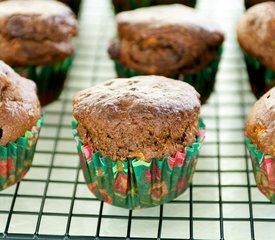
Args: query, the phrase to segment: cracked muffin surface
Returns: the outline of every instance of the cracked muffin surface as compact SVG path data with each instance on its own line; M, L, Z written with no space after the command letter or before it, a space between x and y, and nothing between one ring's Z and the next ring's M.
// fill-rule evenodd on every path
M267 155L275 156L275 87L274 87L261 97L254 105L252 109L247 118L246 125L246 130L249 137L253 143L257 145L258 149L262 150L264 154L269 154Z
M4 146L10 141L15 141L19 137L24 136L25 131L30 130L35 125L38 120L40 116L40 104L36 92L36 86L34 82L20 76L12 69L7 65L4 62L0 61L0 145Z
M28 0L27 4L22 4L22 0L10 0L8 1L0 2L0 58L8 64L12 66L33 65L44 65L63 60L72 54L74 50L71 40L77 33L77 25L75 17L72 11L65 4L55 1Z
M172 156L178 151L184 151L185 146L190 146L195 142L199 130L198 121L200 109L199 95L192 86L186 83L159 76L140 76L127 79L114 79L77 93L73 100L74 116L78 122L78 131L80 138L84 144L88 144L93 150L101 152L103 156L109 156L114 160L118 159L123 160L130 158L143 156L145 161L149 161L153 158L161 159L166 155Z
M219 49L224 39L224 35L217 25L196 10L188 7L176 4L166 5L142 8L136 10L119 13L116 17L118 34L118 39L114 41L109 48L109 53L112 59L120 61L125 67L133 69L143 74L148 75L152 74L170 77L177 74L186 74L194 73L202 69L212 61L217 58Z
M237 35L239 43L242 49L247 53L252 56L256 58L265 66L275 71L275 8L275 2L264 2L256 5L248 9L246 13L240 18L237 28Z

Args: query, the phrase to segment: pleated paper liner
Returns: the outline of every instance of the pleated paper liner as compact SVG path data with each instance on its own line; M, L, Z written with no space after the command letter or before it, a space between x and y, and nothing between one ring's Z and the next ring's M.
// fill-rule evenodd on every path
M124 161L118 160L113 160L106 156L102 156L99 152L93 152L88 145L84 145L80 139L77 130L77 121L73 120L72 125L74 138L76 142L79 156L85 180L90 190L97 198L115 206L131 209L138 209L156 206L173 200L186 190L192 181L192 177L196 167L199 151L204 140L205 126L200 118L200 134L195 143L190 147L186 147L184 153L177 152L174 157L165 156L162 160L154 158L149 162L145 162L142 158L140 159L135 158Z
M73 61L73 57L71 56L63 61L43 66L32 66L18 67L14 68L16 72L25 77L32 80L36 83L38 90L38 95L41 105L44 106L58 99L63 89L64 85L67 75L67 73L71 66Z
M114 10L116 14L123 11L133 10L139 8L146 7L163 4L173 4L178 3L183 4L187 6L192 7L194 8L196 4L196 0L112 0Z
M259 98L265 93L273 87L275 86L275 71L272 70L266 67L259 62L256 58L251 56L245 52L243 51L245 61L246 65L252 92L253 92L257 99L258 98Z
M20 181L26 174L31 166L37 142L41 128L43 124L43 116L41 115L36 125L32 127L31 131L26 131L24 137L17 138L16 142L10 142L5 146L0 146L0 191L5 189L10 186Z
M191 85L200 93L201 97L200 99L202 104L204 104L207 100L213 91L214 90L215 80L223 49L220 47L218 51L218 57L208 65L198 72L194 74L184 74L186 75L181 74L174 76L168 76L171 78L179 80L183 80L183 81L188 83ZM130 78L130 77L142 75L138 72L132 69L127 68L122 65L119 61L115 60L114 61L115 65L115 69L117 73L118 77L126 78Z
M252 143L251 139L248 137L246 133L245 134L245 141L246 147L249 152L250 155L253 168L254 175L257 186L262 193L273 203L275 203L275 156L265 155L261 150L257 149L256 145Z

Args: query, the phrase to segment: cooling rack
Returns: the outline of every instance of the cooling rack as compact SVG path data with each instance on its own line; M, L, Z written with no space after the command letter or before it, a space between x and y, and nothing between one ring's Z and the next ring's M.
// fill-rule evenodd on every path
M244 120L255 99L250 92L245 66L236 41L235 28L239 15L244 11L241 0L200 0L197 7L211 15L220 23L226 33L226 38L222 60L217 78L216 89L209 101L202 109L202 114L207 126L207 137L201 152L193 183L189 190L173 201L162 206L138 211L131 211L114 207L99 201L93 197L87 188L80 170L78 158L70 127L72 116L72 98L75 92L111 78L115 76L112 63L108 58L106 51L109 39L115 34L112 9L109 0L84 0L81 7L80 26L80 34L76 42L77 49L74 64L65 88L60 99L45 109L45 122L37 148L33 165L30 171L21 183L0 192L0 239L194 239L232 239L237 240L254 239L261 240L274 239L275 219L275 206L269 203L256 187L250 163L244 144L243 134Z

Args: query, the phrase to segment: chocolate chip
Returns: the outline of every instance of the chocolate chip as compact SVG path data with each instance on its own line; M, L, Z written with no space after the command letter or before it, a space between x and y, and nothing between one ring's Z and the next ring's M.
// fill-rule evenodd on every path
M3 134L3 129L0 128L0 140L2 138Z
M266 97L269 98L270 98L270 94Z

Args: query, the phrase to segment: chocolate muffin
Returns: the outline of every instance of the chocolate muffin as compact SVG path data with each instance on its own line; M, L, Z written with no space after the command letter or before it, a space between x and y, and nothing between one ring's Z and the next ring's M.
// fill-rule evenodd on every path
M127 157L136 157L143 153L145 161L150 161L152 157L162 158L166 155L171 155L178 151L182 151L186 146L190 146L195 140L198 133L198 119L200 107L198 95L191 86L178 82L175 83L165 78L156 76L149 76L147 77L138 77L130 79L118 79L109 81L102 85L82 91L74 98L74 115L78 122L78 129L79 135L85 145L86 142L93 149L100 152L104 155L116 159L126 160Z
M245 0L245 8L247 9L255 5L256 4L257 4L270 1L271 3L272 1L275 2L275 0Z
M92 171L106 171L106 178L100 189L105 189L112 197L114 205L131 208L146 207L168 201L181 193L186 188L194 170L201 138L201 133L199 125L199 118L200 106L199 95L192 86L186 83L159 76L141 76L128 79L115 79L77 93L74 99L74 116L77 122L75 137L80 144L78 148L83 168L85 178L91 189L99 199L106 199L93 188L99 181ZM119 189L116 189L116 172L113 172L116 167L120 169L123 165L121 174L127 183L124 187L122 199L114 196ZM147 193L154 184L165 184L168 193L156 200L152 199ZM174 183L169 182L168 166L178 167L174 177ZM130 196L129 191L142 186L147 190L141 190L137 197ZM90 162L91 156L94 166L88 175L85 161ZM176 185L180 179L180 176L184 176L185 180L178 191ZM160 168L157 177L154 172L155 168ZM97 160L101 161L100 165L107 165L102 168L98 166ZM106 180L114 174L114 181ZM181 165L174 164L180 158ZM127 166L134 168L126 174L128 170ZM163 171L163 178L159 177ZM182 164L185 160L187 165ZM184 160L187 155L189 159ZM190 150L189 154L185 153Z
M247 119L246 126L246 130L249 137L253 143L257 145L258 149L262 150L264 154L275 156L275 87L274 87L258 100L254 105Z
M275 203L275 87L273 87L256 102L248 116L246 123L246 141L247 149L249 150L251 158L256 182L259 188L268 199Z
M14 70L0 60L0 167L0 190L4 189L18 181L26 174L31 164L40 128L42 124L42 119L40 119L40 106L36 91L35 83L18 75Z
M184 80L194 86L201 95L203 104L213 90L215 77L217 70L221 52L221 45L224 39L223 34L217 26L204 16L194 9L184 6L175 4L144 8L118 14L116 18L117 22L118 38L109 47L109 52L110 56L115 62L116 69L119 77L127 77L135 75L148 75L152 74L165 76L171 78Z
M252 90L256 97L258 98L271 88L275 86L275 48L274 44L275 34L275 2L266 2L264 3L258 4L252 7L241 17L237 28L238 40L241 48L242 48L244 55L250 82Z
M76 35L77 31L77 27L75 17L71 10L65 4L55 1L46 1L28 0L26 5L19 0L10 0L8 1L0 2L0 48L1 46L0 58L22 74L36 82L38 87L38 92L42 105L44 105L57 98L61 91L66 75L66 73L71 64L74 48L72 42L72 37Z
M1 100L0 111L0 120L1 132L0 145L4 146L10 141L15 141L19 137L24 136L25 130L31 130L32 126L34 126L40 117L40 105L37 96L35 83L18 75L16 72L7 65L4 62L0 61L0 87L1 95L0 102Z
M122 11L126 11L133 10L137 8L146 7L157 5L173 4L176 3L183 4L194 8L196 4L196 0L149 0L145 1L135 0L112 0L113 6L116 14Z

